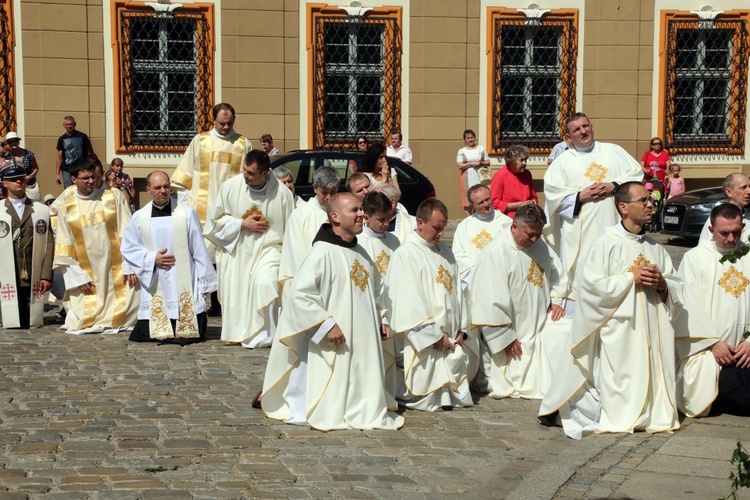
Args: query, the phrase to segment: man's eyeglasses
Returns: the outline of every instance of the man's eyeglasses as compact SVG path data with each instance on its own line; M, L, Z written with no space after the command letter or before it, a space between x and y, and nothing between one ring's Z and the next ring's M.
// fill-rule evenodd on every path
M637 203L645 207L646 205L651 204L655 206L656 202L655 198L651 197L645 197L635 200L631 200L625 203Z

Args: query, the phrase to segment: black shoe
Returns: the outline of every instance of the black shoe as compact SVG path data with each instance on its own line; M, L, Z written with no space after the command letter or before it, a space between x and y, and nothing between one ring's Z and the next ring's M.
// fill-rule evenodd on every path
M206 314L210 317L218 317L222 316L221 306L217 305L213 306L206 311Z
M547 415L539 416L538 417L540 424L549 427L553 427L557 425L557 420L559 416L559 411L555 411L555 412Z

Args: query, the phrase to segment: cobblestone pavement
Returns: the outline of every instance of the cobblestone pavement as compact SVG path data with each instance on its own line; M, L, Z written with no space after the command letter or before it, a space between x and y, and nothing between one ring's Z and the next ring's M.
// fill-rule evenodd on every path
M401 431L339 431L324 433L267 419L249 404L261 386L268 349L248 350L219 341L219 321L212 319L208 342L186 346L128 343L126 334L73 336L60 332L58 322L33 331L0 330L0 498L259 498L431 498L463 496L470 498L624 498L715 498L729 493L729 458L738 438L750 439L750 427L743 419L725 416L689 422L675 435L602 435L575 441L565 437L561 429L539 426L535 418L538 401L477 399L474 408L429 413L405 411L406 425Z

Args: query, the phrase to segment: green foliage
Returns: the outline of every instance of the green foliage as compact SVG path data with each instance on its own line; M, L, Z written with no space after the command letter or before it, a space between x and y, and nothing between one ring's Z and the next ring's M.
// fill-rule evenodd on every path
M730 463L736 467L735 471L731 472L729 478L732 482L732 490L728 498L730 499L737 500L737 491L741 488L750 488L750 455L743 446L741 441L738 441L736 449L733 452Z
M725 255L720 258L720 263L728 262L732 263L736 263L740 259L742 258L750 252L750 245L741 245L738 249L731 253Z

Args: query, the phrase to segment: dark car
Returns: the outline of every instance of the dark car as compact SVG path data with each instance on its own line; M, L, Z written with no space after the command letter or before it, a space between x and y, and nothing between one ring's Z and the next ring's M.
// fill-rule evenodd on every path
M662 233L694 239L699 237L706 222L709 218L711 210L717 205L728 201L723 188L721 186L690 191L667 200L662 212Z
M354 171L352 167L361 163L365 153L354 151L330 151L298 150L270 158L272 168L283 166L293 174L296 194L307 200L314 196L312 184L314 169L323 166L329 166L338 170L341 181L339 192L345 191L345 179ZM391 168L395 169L398 175L398 180L402 195L400 202L413 215L421 202L430 197L435 197L435 188L428 178L411 166L396 158L388 157L387 160Z

